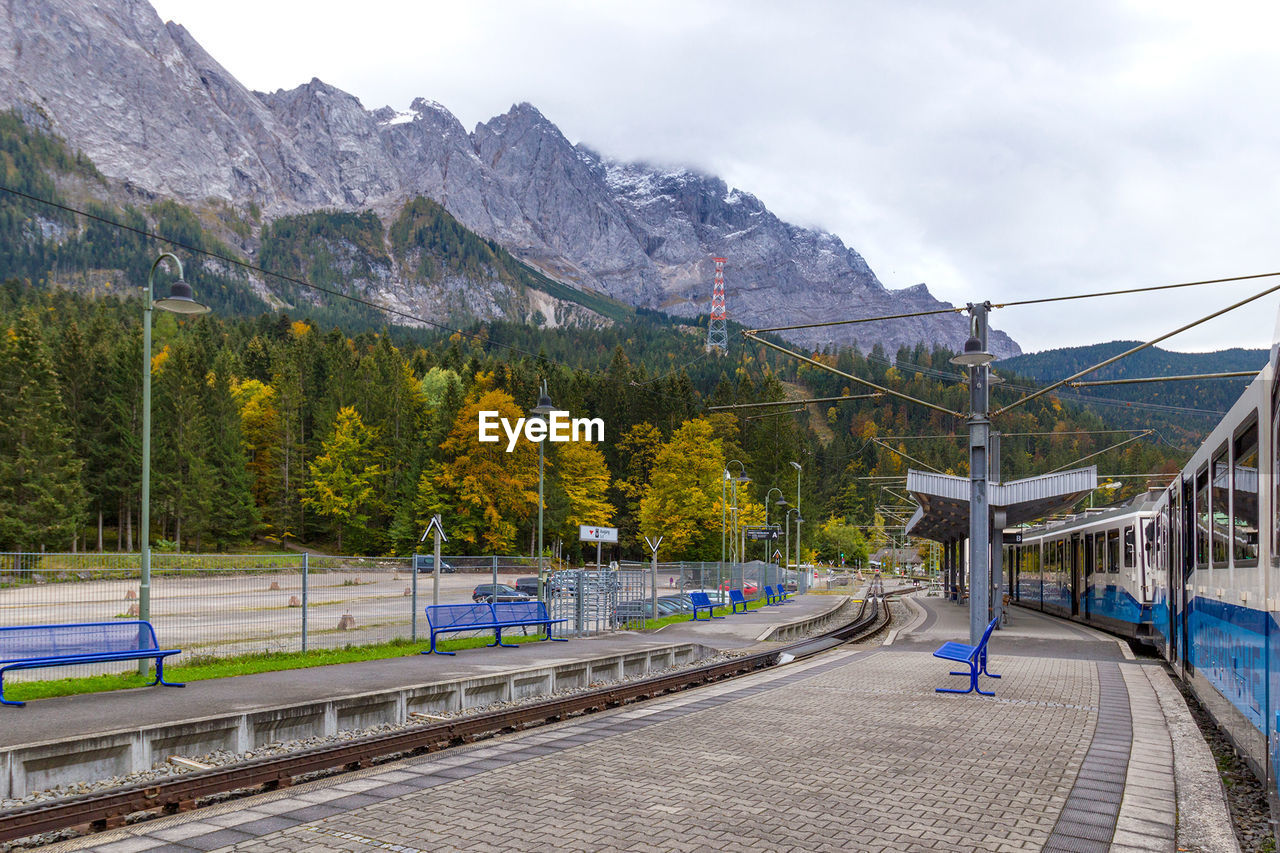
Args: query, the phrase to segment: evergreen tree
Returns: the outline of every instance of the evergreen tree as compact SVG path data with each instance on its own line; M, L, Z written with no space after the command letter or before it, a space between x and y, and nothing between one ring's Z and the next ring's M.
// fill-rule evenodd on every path
M69 550L84 519L86 496L80 480L83 462L76 457L60 392L60 384L49 353L40 335L39 316L33 311L25 311L14 325L0 331L0 398L6 402L0 409L0 550Z
M321 454L310 465L311 478L304 488L302 502L320 515L332 521L337 537L337 549L341 552L343 533L357 533L364 527L371 515L379 510L379 495L376 486L383 473L382 468L373 462L370 450L374 437L366 428L358 412L353 407L344 407L337 412L331 436L323 442Z

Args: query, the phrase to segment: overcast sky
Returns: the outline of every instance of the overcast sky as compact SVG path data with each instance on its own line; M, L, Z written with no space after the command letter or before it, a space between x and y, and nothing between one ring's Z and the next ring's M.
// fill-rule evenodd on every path
M1083 292L1280 271L1280 52L1280 4L1179 2L844 2L709 2L543 2L255 0L151 0L163 18L180 23L233 74L254 90L290 89L316 76L355 95L368 107L405 108L418 95L443 103L469 128L523 100L533 103L569 137L614 158L693 166L755 195L787 222L831 231L860 253L890 289L925 282L937 297L958 303ZM996 311L991 319L1030 351L1115 339L1152 338L1266 287L1280 285L1279 278L1159 294ZM1164 345L1183 350L1270 345L1279 297L1271 296Z

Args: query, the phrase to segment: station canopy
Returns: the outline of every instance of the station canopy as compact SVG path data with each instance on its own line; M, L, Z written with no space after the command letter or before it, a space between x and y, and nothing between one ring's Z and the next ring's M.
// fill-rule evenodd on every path
M1036 520L1055 513L1066 511L1097 487L1096 467L1082 468L1003 483L987 483L988 504L991 511L1002 509L1006 512L1005 526L1012 526ZM969 503L971 483L969 478L912 470L908 470L907 489L919 506L906 526L906 534L943 542L969 538Z

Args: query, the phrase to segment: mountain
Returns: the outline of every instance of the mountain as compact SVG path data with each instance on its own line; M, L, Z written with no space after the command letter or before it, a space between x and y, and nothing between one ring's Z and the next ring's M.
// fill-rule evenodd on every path
M466 131L447 109L426 99L416 99L408 112L365 108L357 98L319 80L272 93L252 92L238 82L177 23L163 23L144 0L0 0L8 26L0 34L0 104L49 129L85 154L104 175L143 195L173 199L195 207L219 203L263 212L266 221L320 211L375 212L387 227L418 196L432 199L461 224L555 282L586 294L684 317L697 317L708 309L714 256L725 257L729 318L755 328L945 308L921 285L897 291L886 290L860 255L834 235L783 223L753 196L696 171L620 162L568 141L555 125L528 103ZM923 341L960 350L968 333L967 320L957 313L899 321L796 331L786 336L809 347L882 344L888 352ZM402 310L421 310L423 304L390 276L379 289L379 299ZM993 330L989 346L999 356L1017 355L1021 350L1007 335ZM482 295L455 303L501 304ZM258 238L257 224L246 249Z
M1157 428L1168 439L1189 447L1201 440L1238 398L1252 378L1205 379L1065 389L1055 395L1067 400L1082 403L1100 413L1112 426ZM1205 374L1261 370L1269 357L1266 349L1233 349L1204 353L1182 353L1151 347L1083 377L1081 381ZM998 361L994 366L1000 374L1009 378L1020 377L1042 383L1057 381L1137 346L1139 341L1115 341L1085 346L1042 351Z

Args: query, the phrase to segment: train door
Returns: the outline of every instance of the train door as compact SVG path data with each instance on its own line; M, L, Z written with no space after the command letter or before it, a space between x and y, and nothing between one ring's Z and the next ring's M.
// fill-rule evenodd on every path
M1080 600L1083 589L1083 573L1082 544L1081 537L1077 534L1072 537L1069 547L1070 553L1069 559L1071 578L1070 586L1071 592L1071 617L1078 617L1080 613Z
M1189 585L1191 581L1195 560L1196 541L1199 534L1193 498L1193 481L1183 481L1180 497L1180 534L1178 544L1178 559L1171 565L1170 578L1171 590L1177 590L1170 598L1176 603L1175 626L1177 657L1185 674L1190 674L1192 670L1188 624Z
M1095 562L1094 541L1094 534L1086 534L1084 538L1082 582L1079 594L1080 602L1079 610L1087 622L1090 618L1090 606L1089 585L1093 574L1097 569Z

